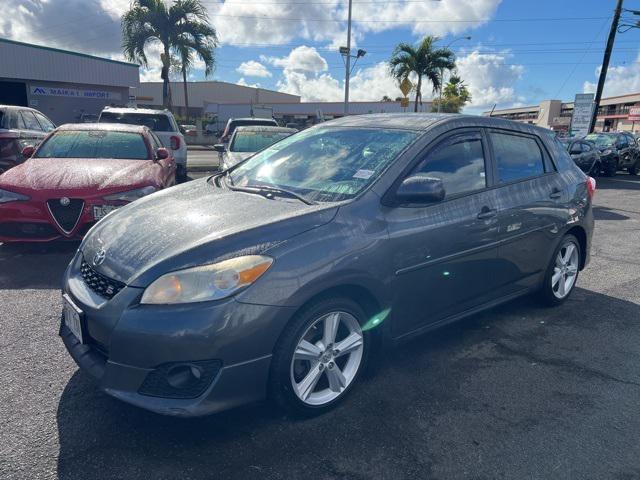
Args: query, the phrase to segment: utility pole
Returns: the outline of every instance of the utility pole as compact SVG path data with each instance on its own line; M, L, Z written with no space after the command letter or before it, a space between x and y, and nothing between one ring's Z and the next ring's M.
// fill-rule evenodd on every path
M589 132L591 133L595 128L599 106L601 99L606 78L611 55L619 22L623 4L623 0L617 0L617 3L612 22L607 42L597 88Z
M346 59L345 63L346 67L345 78L345 90L344 111L345 117L349 112L349 89L350 77L351 43L351 34L352 12L352 0L349 0L348 5L348 17L347 48L348 54L346 55Z

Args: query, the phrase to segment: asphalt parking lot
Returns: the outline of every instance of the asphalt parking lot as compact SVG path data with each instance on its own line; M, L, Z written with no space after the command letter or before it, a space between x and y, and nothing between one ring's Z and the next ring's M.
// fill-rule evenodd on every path
M578 280L578 288L567 303L556 309L540 308L532 299L522 299L417 339L395 350L379 354L370 373L343 406L322 417L303 421L289 419L265 403L200 419L167 418L136 409L98 392L86 374L79 372L57 336L60 308L59 279L77 245L17 247L0 244L0 479L50 478L75 479L99 478L148 479L364 479L375 478L498 479L640 479L640 183L640 179L623 174L614 179L598 179L595 214L597 220L591 264Z

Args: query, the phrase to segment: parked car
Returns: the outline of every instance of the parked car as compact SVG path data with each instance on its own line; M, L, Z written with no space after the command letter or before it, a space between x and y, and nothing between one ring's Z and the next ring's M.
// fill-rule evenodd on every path
M266 126L248 126L236 128L227 147L223 144L216 144L213 148L221 154L221 169L227 169L241 162L252 155L297 132L298 130L289 128Z
M586 136L585 139L594 143L601 152L601 156L614 156L617 164L616 170L627 169L633 175L637 174L640 164L637 162L640 157L640 152L634 140L632 140L629 135L620 133L593 133ZM608 176L614 176L613 172Z
M187 178L187 146L184 137L179 128L172 113L168 110L161 110L130 108L121 108L105 107L100 116L99 123L116 123L146 126L154 132L161 141L164 147L168 149L175 160L177 167L176 177L179 182L184 182Z
M0 105L0 174L12 167L21 163L25 160L22 154L22 149L28 145L36 145L56 126L44 114L32 108L17 106Z
M585 173L592 176L597 176L603 173L608 176L615 176L617 165L617 157L610 149L609 152L603 150L602 154L593 142L581 139L564 139L560 138L561 143L565 146L571 157L578 167Z
M130 403L163 414L186 416L215 412L270 396L287 409L304 414L322 413L340 402L357 382L374 344L393 344L534 291L549 305L566 302L588 260L594 223L592 201L596 183L576 166L552 132L529 125L485 117L421 114L377 114L345 117L305 130L255 155L236 168L151 196L117 210L91 229L67 269L63 278L64 311L60 334L71 356L108 394Z
M197 136L198 132L197 131L197 126L192 124L182 124L184 125L180 125L180 130L183 134L185 136Z
M236 128L240 126L279 126L275 119L271 118L257 118L251 117L249 118L230 118L227 123L222 135L219 140L220 143L226 144L228 143Z
M175 183L175 160L153 132L146 127L102 124L68 124L57 128L36 148L29 146L22 151L28 160L0 176L0 242L41 242L61 239L68 240L81 238L98 221L121 206Z

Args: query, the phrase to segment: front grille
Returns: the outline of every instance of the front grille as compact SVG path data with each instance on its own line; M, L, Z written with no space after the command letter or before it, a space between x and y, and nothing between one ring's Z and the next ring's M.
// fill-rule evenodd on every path
M51 224L22 222L10 222L0 224L0 236L4 237L19 238L28 238L39 239L59 236L59 233Z
M218 360L188 362L189 365L193 365L199 368L201 374L200 378L181 388L174 387L167 382L167 375L171 368L177 365L176 363L171 363L160 365L152 371L148 373L138 392L142 395L166 398L183 399L195 398L203 394L220 370L222 366L222 362Z
M82 212L84 205L84 201L81 199L68 199L68 205L63 205L60 199L52 199L47 201L47 205L51 214L56 222L65 233L70 233L76 225Z
M84 281L91 290L103 297L109 299L113 298L117 293L125 287L124 283L111 279L97 272L83 259L81 265L81 274Z

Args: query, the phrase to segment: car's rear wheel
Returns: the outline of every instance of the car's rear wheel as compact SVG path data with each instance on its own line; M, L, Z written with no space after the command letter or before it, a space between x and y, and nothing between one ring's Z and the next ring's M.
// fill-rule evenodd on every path
M574 288L579 274L581 251L580 244L576 237L572 235L566 235L555 252L548 267L540 293L543 301L549 305L558 305L567 300Z
M270 384L270 393L279 405L293 413L307 416L320 414L330 409L343 400L357 380L365 365L369 343L369 335L360 328L365 318L365 314L358 304L348 299L324 299L307 306L297 314L281 337L275 350L272 365Z

